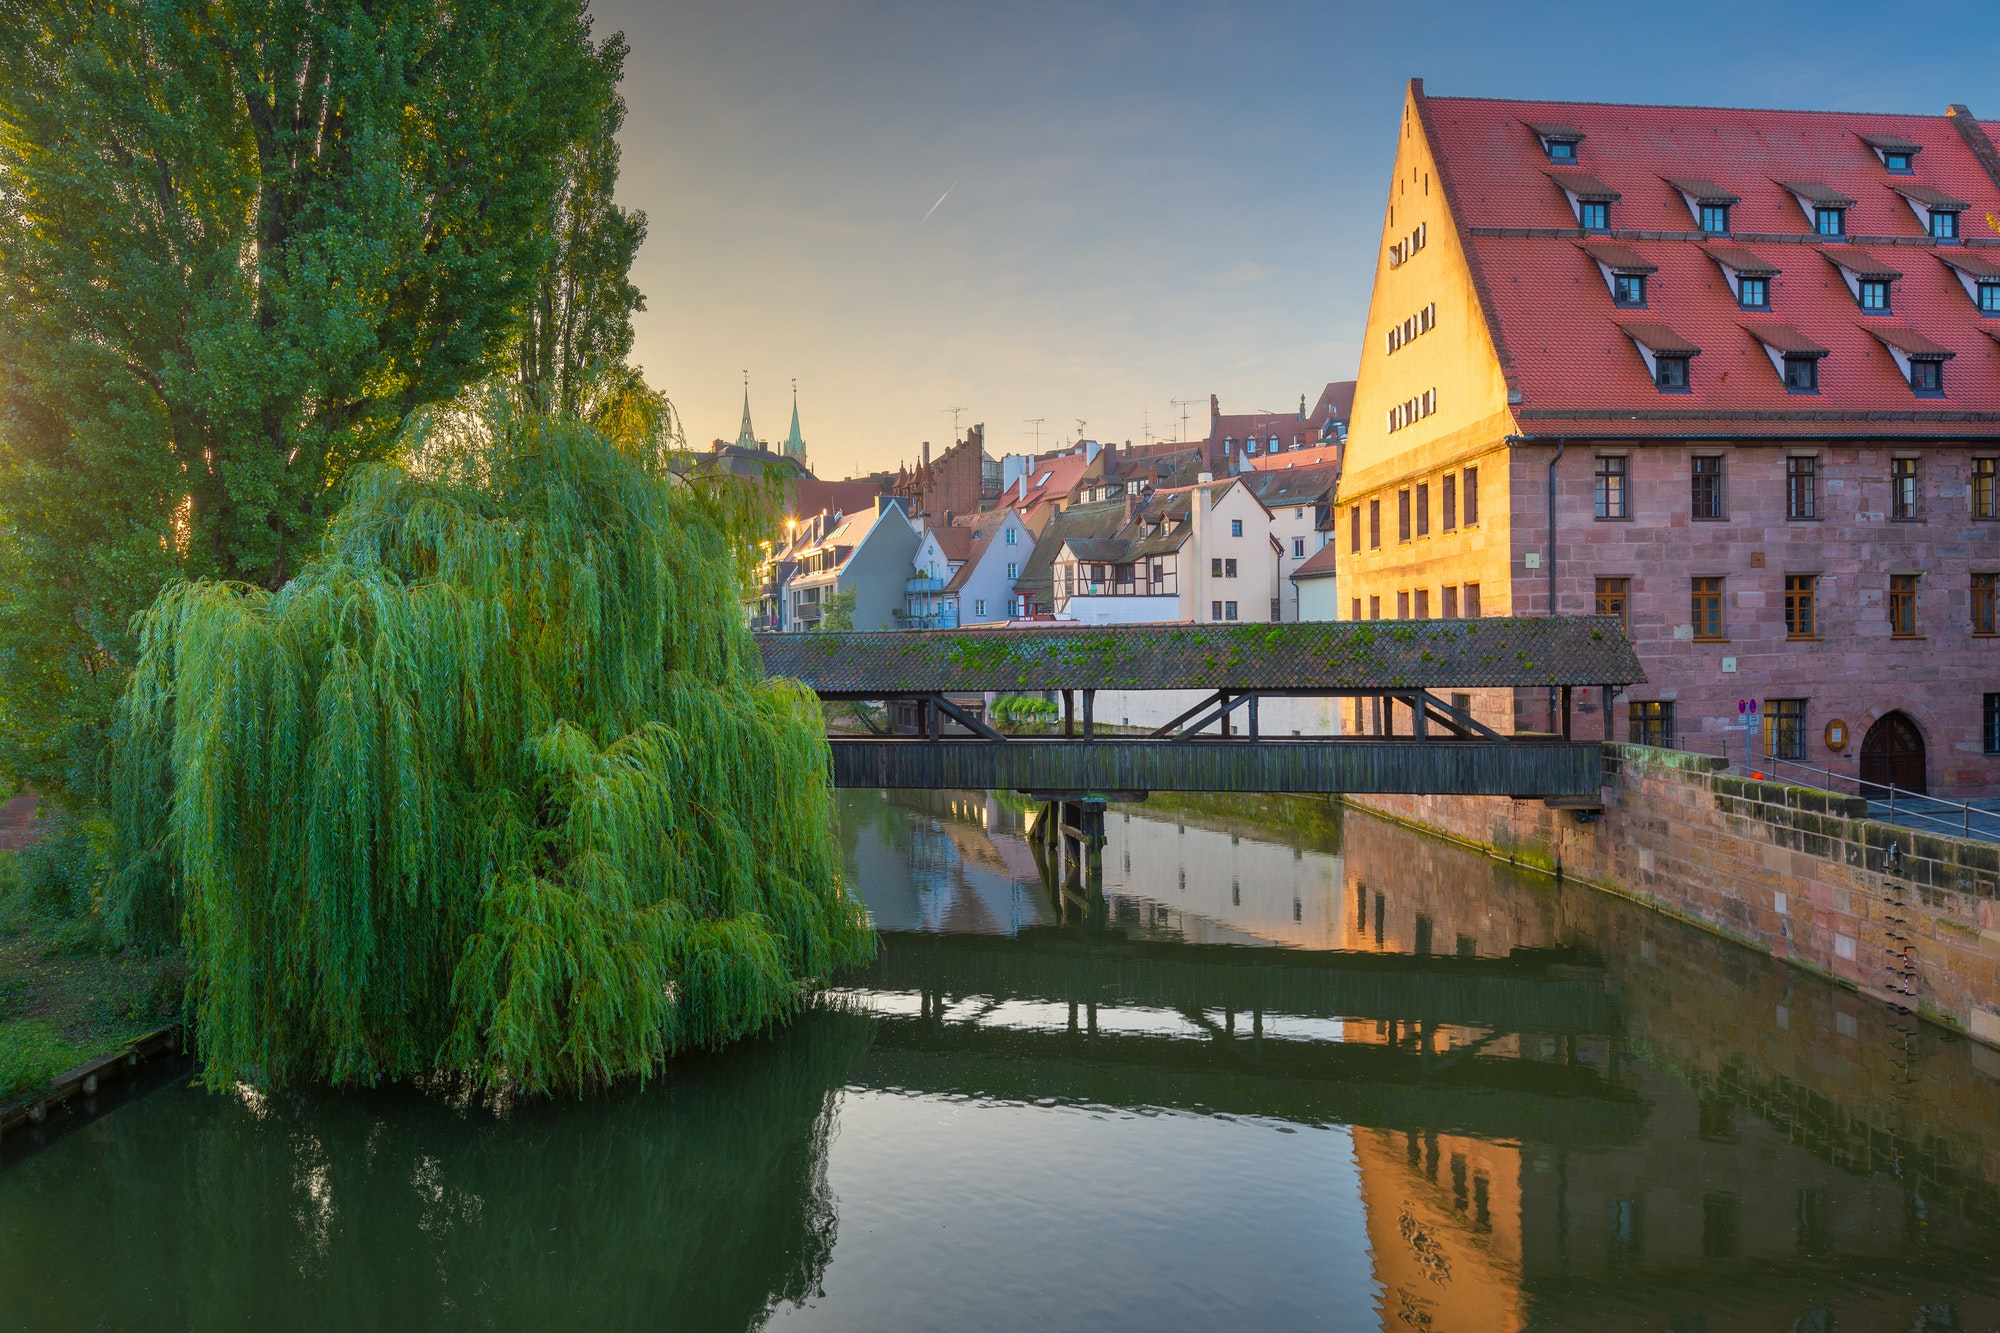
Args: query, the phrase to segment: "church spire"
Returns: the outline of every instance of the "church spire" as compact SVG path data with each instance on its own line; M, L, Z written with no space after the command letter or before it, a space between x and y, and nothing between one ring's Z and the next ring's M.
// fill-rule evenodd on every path
M797 401L796 378L792 380L793 401L793 409L789 434L782 447L782 452L785 457L797 459L802 465L805 461L806 447L801 436Z
M748 370L744 374L744 399L741 425L738 438L735 442L738 447L755 450L759 447L752 427L748 395Z

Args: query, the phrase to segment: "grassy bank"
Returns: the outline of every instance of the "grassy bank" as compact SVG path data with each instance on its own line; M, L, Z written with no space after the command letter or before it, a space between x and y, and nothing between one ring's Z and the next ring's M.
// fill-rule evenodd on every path
M55 857L33 849L25 853L0 852L0 1102L36 1087L88 1059L112 1053L179 1016L186 974L179 955L144 954L111 946L87 897L79 902Z

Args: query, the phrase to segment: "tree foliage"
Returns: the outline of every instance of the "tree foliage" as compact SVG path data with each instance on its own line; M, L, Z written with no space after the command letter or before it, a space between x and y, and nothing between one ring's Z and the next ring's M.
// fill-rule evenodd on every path
M142 655L121 713L116 813L122 874L111 895L135 928L184 921L208 1082L370 1081L442 1068L532 1088L587 1085L646 1070L677 1048L723 1043L791 1013L813 982L870 947L864 917L841 883L820 708L797 684L767 680L742 620L738 565L725 517L702 493L575 422L496 409L481 431L416 431L409 465L363 468L318 555L279 591L215 580L174 585L142 619Z
M581 0L264 0L0 0L0 697L12 770L47 787L88 788L103 725L133 657L128 622L174 576L213 577L277 588L314 549L346 475L389 451L410 412L449 399L502 366L557 253L555 199L586 198L602 241L572 249L570 267L607 291L624 281L605 274L637 244L643 223L610 210L604 148L623 42L593 43ZM622 347L603 316L568 344L607 357ZM604 308L630 314L629 283Z

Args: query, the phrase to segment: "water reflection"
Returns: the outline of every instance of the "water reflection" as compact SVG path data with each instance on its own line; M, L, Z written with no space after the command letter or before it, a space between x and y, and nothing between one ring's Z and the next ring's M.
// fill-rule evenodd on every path
M258 1324L674 1327L1294 1327L1437 1329L1911 1330L2000 1328L2000 1057L1865 1004L1860 998L1604 895L1572 889L1317 801L1272 801L1257 808L1161 800L1111 812L1101 893L1054 885L1023 834L1024 807L1002 794L846 795L849 868L884 935L876 963L842 980L827 1009L727 1057L684 1062L652 1087L572 1103L473 1105L440 1090L237 1101L181 1090L148 1096L0 1176L0 1327Z

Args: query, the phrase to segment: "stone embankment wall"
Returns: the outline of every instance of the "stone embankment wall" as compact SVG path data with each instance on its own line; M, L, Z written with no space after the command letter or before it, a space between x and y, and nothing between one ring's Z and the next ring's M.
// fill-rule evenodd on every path
M1872 998L1912 1003L1923 1015L2000 1047L2000 845L1936 835L1872 820L1862 799L1726 775L1720 759L1678 751L1607 743L1603 814L1594 823L1536 802L1494 797L1375 795L1348 798L1356 806L1473 846L1509 862L1548 870L1627 897L1852 987Z

